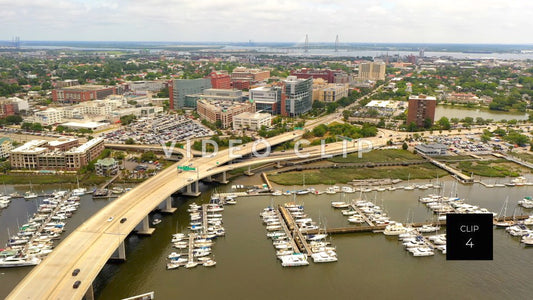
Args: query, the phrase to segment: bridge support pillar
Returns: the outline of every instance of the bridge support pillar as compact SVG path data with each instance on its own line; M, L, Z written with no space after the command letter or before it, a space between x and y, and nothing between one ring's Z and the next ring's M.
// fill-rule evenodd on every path
M83 299L88 300L93 300L95 299L94 297L94 293L93 286L94 285L90 284L83 298Z
M138 231L137 234L142 235L151 235L155 230L155 228L150 228L149 225L149 217L150 216L146 215L142 222L142 226L141 230Z
M174 213L177 209L177 208L172 207L172 199L173 198L169 197L165 200L165 208L161 211L164 213L170 213L170 214Z
M248 176L252 176L255 174L251 172L251 166L248 166L248 170L243 173Z
M186 192L182 195L188 196L197 197L201 194L199 190L199 181L195 181L197 182L193 182L186 187ZM194 186L194 192L193 189L193 184Z
M125 261L126 259L126 257L125 244L123 240L119 245L118 250L118 259L121 260Z
M225 171L223 172L222 173L222 181L221 179L220 183L225 184L229 183L229 181L227 179L227 172Z
M208 176L203 179L205 182L213 182L213 180L212 176Z

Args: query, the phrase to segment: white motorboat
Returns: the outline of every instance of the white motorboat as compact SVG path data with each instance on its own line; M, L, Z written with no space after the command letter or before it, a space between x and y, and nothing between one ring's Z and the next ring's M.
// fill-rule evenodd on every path
M399 223L394 223L396 224L391 224L386 226L384 232L382 232L386 235L399 235L407 232L408 230L408 228L404 227L403 224Z
M365 222L363 218L361 216L357 216L353 215L355 216L350 216L348 219L349 222L352 223L360 224Z
M188 262L185 266L187 268L193 268L197 266L198 264L197 262L191 261L192 262Z
M523 224L526 225L533 225L533 215L530 215L527 219L523 220Z
M207 267L211 267L216 265L216 262L213 260L208 260L204 262L203 265L203 266Z
M274 196L281 196L283 194L281 190L276 190L271 194Z
M409 252L411 252L413 256L421 257L424 256L431 256L435 255L434 251L431 248L427 247L414 247L416 248L411 248Z
M336 255L334 255L334 252L327 252L324 251L320 252L316 252L311 255L312 258L314 263L332 262L336 262L338 260Z
M315 234L313 235L307 235L306 238L308 241L317 241L323 239L327 237L327 234Z
M34 266L40 263L41 261L42 260L36 257L7 257L5 258L0 258L0 267L19 267L30 266Z
M434 232L439 230L440 228L440 226L423 225L424 226L419 227L418 230L419 232L424 233Z
M516 186L522 186L526 184L527 183L527 179L525 177L521 176L520 176L516 178L511 181L511 183L512 183Z
M331 206L335 208L345 208L349 207L349 203L347 203L343 201L333 201L332 203L331 201Z
M531 234L527 234L523 236L522 235L521 242L528 246L533 246L533 234L529 233Z
M152 223L154 225L160 224L162 221L162 220L156 218L156 219L153 220Z
M296 253L289 255L281 256L278 258L282 261L282 265L283 267L287 267L304 266L309 265L309 263L307 260L307 255L300 253Z
M529 209L533 208L533 201L531 197L524 197L523 199L518 201L518 204L523 207Z
M528 228L523 224L518 224L506 228L505 230L511 235L514 236L523 236L527 234L533 233L533 231Z
M344 216L349 216L357 214L357 211L349 209L350 210L343 210L341 211Z
M30 191L27 191L24 195L24 199L33 199L38 197L39 196L35 193Z

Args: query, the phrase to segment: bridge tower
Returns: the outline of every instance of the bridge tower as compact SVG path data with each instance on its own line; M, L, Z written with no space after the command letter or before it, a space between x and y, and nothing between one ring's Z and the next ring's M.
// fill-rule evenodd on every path
M338 52L339 40L339 36L337 33L335 43L335 52Z
M306 52L307 53L309 49L309 45L308 34L306 34L304 48L304 52Z

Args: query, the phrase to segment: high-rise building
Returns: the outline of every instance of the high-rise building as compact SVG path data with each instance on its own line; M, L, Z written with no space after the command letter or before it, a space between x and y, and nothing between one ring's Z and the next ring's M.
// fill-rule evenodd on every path
M211 84L212 88L217 89L231 89L231 79L229 75L229 74L221 72L222 71L214 71L209 74L208 77L211 81Z
M367 63L361 63L359 66L359 74L358 79L361 80L370 80L374 81L381 80L385 80L386 63L382 62L369 62Z
M430 119L433 124L435 117L436 101L436 97L431 96L421 95L415 96L413 95L409 97L408 108L407 124L415 123L417 126L421 127L425 125L426 119Z
M270 71L266 70L256 69L248 69L244 67L238 67L233 70L233 71L231 75L231 81L263 81L269 78L270 76Z
M269 113L273 115L281 114L281 107L282 99L286 98L284 86L265 86L261 87L250 89L250 101L255 103L257 111L261 111Z
M203 90L211 88L211 78L201 78L199 79L183 79L173 80L169 85L170 105L170 109L195 108L197 107L196 100L192 99L188 102L186 96L188 95L201 93Z
M299 79L294 76L288 76L284 82L285 88L286 99L282 98L281 109L281 114L285 116L295 116L300 115L312 109L312 78L304 79Z

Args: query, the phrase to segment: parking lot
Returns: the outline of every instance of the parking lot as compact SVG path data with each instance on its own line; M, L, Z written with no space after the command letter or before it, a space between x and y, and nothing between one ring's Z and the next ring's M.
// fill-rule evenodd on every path
M199 138L213 135L215 133L206 127L184 116L178 115L163 115L152 118L141 118L126 126L118 130L107 133L103 135L108 143L124 143L131 138L137 144L161 144L170 141L182 141L191 138Z

